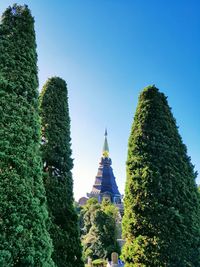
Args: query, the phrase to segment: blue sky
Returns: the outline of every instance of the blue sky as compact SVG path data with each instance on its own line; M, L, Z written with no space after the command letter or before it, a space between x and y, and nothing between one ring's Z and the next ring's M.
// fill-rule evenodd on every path
M154 84L168 96L168 100L178 124L180 133L196 168L200 173L200 106L199 102L200 92L200 2L196 0L170 0L166 1L156 0L62 0L56 1L38 0L15 1L20 4L28 4L35 19L35 24L37 43L40 89L49 76L59 76L66 80L68 85L72 135L72 143L74 162L74 190L76 200L90 191L96 174L103 144L105 127L108 127L108 139L114 172L120 191L123 193L126 176L125 167L127 152L127 143L139 93L147 85ZM7 7L15 2L7 0L0 0L0 13ZM200 183L200 177L196 181Z

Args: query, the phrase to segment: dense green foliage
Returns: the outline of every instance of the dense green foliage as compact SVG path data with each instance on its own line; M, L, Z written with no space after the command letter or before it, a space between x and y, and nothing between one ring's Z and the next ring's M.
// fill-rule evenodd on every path
M115 251L119 253L119 247L117 241L117 229L116 222L118 214L118 209L114 206L108 202L104 201L101 205L97 203L97 200L91 198L84 207L82 212L83 220L83 243L85 260L88 256L93 259L103 258L101 259L111 258L111 253Z
M166 97L153 85L144 89L140 96L129 140L128 156L127 163L127 178L125 194L125 212L123 220L123 232L126 242L123 251L123 257L126 263L126 267L146 266L147 267L196 267L200 266L200 227L199 202L197 188L195 182L196 174L187 153L186 147L183 143L178 131L175 120L168 105Z
M93 266L94 267L103 267L107 265L107 264L106 260L98 259L97 259L92 262Z
M15 5L8 8L3 14L0 26L0 135L0 242L0 266L4 267L15 266L54 266L51 259L52 247L51 240L46 229L46 222L48 217L45 194L42 177L42 169L39 149L40 143L40 130L38 110L38 94L37 90L38 84L37 71L37 67L36 63L37 59L34 26L34 21L27 6L19 6Z
M58 267L79 267L83 266L82 257L81 245L78 228L78 219L73 204L73 183L71 170L73 166L73 162L71 156L70 120L69 113L67 87L65 81L57 77L53 77L47 81L42 90L40 98L40 110L42 122L42 153L45 173L44 176L44 182L46 190L49 213L50 213L52 223L50 227L50 232L54 247L53 258Z

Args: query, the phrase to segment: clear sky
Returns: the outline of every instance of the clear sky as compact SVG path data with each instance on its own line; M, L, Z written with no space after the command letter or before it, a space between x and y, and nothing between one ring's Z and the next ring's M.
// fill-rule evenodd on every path
M108 139L114 172L121 193L123 193L126 176L125 167L127 152L127 144L131 126L137 103L139 92L147 85L154 84L168 96L168 100L178 124L180 133L191 157L196 170L200 172L200 37L200 0L188 0L97 0L61 0L57 1L43 0L12 1L8 0L0 0L0 12L2 13L6 7L16 2L20 4L27 3L35 19L35 24L37 43L40 89L49 76L59 76L66 80L68 85L72 136L72 143L74 162L74 190L76 200L91 190L97 170L103 144L105 126L108 130ZM196 182L200 182L199 176Z

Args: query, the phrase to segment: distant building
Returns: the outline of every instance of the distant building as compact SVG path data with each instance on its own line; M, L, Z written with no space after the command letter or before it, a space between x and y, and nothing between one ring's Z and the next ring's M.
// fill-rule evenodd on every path
M80 206L84 206L87 202L88 198L84 197L81 197L78 202L78 203Z
M111 158L109 156L109 150L107 138L107 129L105 132L105 138L103 147L102 156L99 165L97 176L95 177L95 181L91 192L86 195L90 198L94 197L97 198L99 203L101 203L103 199L109 199L111 203L121 206L122 200L122 196L119 191L116 183L116 179L113 173L113 170L111 166L112 164Z

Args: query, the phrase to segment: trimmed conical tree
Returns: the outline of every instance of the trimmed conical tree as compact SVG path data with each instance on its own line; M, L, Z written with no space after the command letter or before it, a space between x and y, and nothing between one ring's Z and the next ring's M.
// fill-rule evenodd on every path
M68 103L68 95L66 83L65 81L58 77L53 77L47 81L42 90L40 98L40 111L42 122L42 131L43 135L42 140L42 151L45 175L44 173L44 182L46 190L48 206L51 217L50 233L53 241L54 249L53 258L58 267L67 267L83 267L81 246L78 228L78 219L73 204L73 183L71 170L73 166L73 161L71 157L72 153L71 149L70 126L70 121Z
M6 10L3 15L0 26L0 266L4 267L11 266L54 266L51 256L52 252L52 245L50 237L46 227L46 222L48 219L48 214L46 204L45 192L42 177L42 167L40 153L40 129L38 107L38 94L37 90L38 84L37 71L37 67L36 63L37 59L34 26L34 21L27 6L22 6L14 5Z
M166 96L158 90L155 86L151 86L144 89L140 96L129 140L127 167L127 177L125 195L125 212L123 220L123 234L126 241L123 251L123 257L126 262L125 267L141 266L145 267L184 267L188 266L196 267L200 266L200 226L199 203L197 188L195 181L196 174L187 153L186 147L183 143L178 131L175 120L168 105Z

